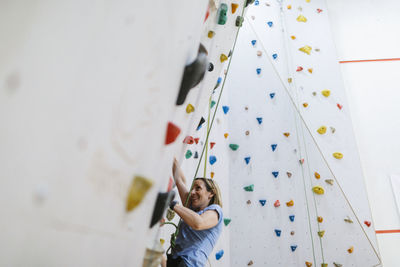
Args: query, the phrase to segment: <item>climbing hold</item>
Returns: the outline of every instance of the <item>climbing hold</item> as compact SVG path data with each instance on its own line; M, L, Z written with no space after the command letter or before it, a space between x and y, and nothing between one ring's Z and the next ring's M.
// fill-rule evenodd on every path
M254 184L250 184L252 185L246 186L245 185L244 190L248 192L253 192L254 190Z
M343 220L348 223L353 223L353 219L352 221L351 218L348 216Z
M257 56L260 57L262 56L262 51L257 51Z
M286 137L289 137L290 135L290 133L288 132L286 132L282 134Z
M309 68L307 69L309 73L313 73L313 69L311 68Z
M369 221L364 221L364 224L368 227L372 226L371 225L371 222Z
M290 5L288 5L287 8L289 10L293 7Z
M250 260L247 265L249 266L253 265L254 262L251 260Z
M127 198L126 203L126 212L129 212L136 208L141 202L150 188L152 187L153 183L152 181L144 177L140 176L135 176L129 189Z
M259 201L263 207L266 203L266 200L264 199L263 199L259 200Z
M216 253L216 258L217 260L221 259L224 253L224 250L221 250Z
M318 235L321 239L324 235L325 233L325 230L321 231L318 231Z
M209 162L212 166L217 160L217 158L215 156L211 155L209 158Z
M316 96L317 93L316 92L312 92L313 96Z
M247 130L245 133L247 136L251 133Z
M196 130L199 131L197 130L201 130L200 129L205 121L205 120L202 116Z
M214 178L214 172L210 172L211 179L212 178Z
M199 152L195 151L194 157L196 160L199 156L198 157L198 153Z
M179 135L181 131L180 128L171 122L168 122L166 135L165 142L166 145L173 143L176 139L178 135Z
M288 78L288 83L292 83L292 78Z
M282 236L281 235L281 230L277 229L275 229L275 232L278 237Z
M292 177L292 173L290 172L286 172L286 173L289 179L290 178Z
M249 206L251 204L251 200L249 200L246 202Z
M296 249L297 247L297 245L292 245L293 246L290 246L293 253Z
M286 204L289 208L290 207L294 205L294 201L292 200L288 201L290 202L286 202Z
M247 165L248 164L249 164L251 157L245 157L244 159Z
M218 24L220 25L224 25L226 23L227 19L227 13L228 7L225 3L221 3L221 4L218 11Z
M326 263L321 263L321 267L328 267L328 264Z
M261 73L261 68L257 68L256 71L259 76Z
M183 143L188 144L193 144L194 142L194 138L191 136L186 136L184 140L183 139Z
M319 13L320 13L324 10L318 8L317 11Z
M210 109L212 109L216 103L213 99L210 104Z
M321 133L321 135L326 133L327 127L325 126L321 126L317 131L320 135Z
M224 218L224 223L226 227L231 221L231 219L229 218Z
M335 133L336 129L335 128L331 126L330 128L332 133Z
M251 42L254 47L256 43L256 40L252 40Z
M277 147L277 144L271 144L272 151L275 151Z
M160 244L163 245L164 245L165 241L164 239L160 238Z
M188 159L192 156L192 152L189 150L187 150L185 156L186 159Z
M296 38L297 37L293 35L291 36L290 36L292 40L295 40Z
M321 176L320 175L318 172L315 172L314 175L316 179L320 179Z
M214 70L214 66L213 63L209 62L208 71L211 72Z
M249 109L247 105L245 108L246 111Z
M347 250L349 254L350 253L353 253L354 249L354 247L352 246Z
M298 66L296 70L298 72L302 71L303 69L303 67L299 66Z
M224 133L225 140L226 139L228 139L226 138L230 135L228 133Z
M303 103L303 107L305 108L308 107L308 103L304 102L306 103Z
M295 216L296 215L289 215L289 218L291 222L294 222Z
M333 179L326 179L325 182L331 185L333 185L334 181Z
M216 143L214 142L210 142L210 149L212 149L215 145Z
M258 124L260 124L262 123L262 117L257 117L256 120L257 118Z
M272 27L273 26L273 22L271 21L270 21L266 23L269 25L267 26Z
M272 55L273 59L276 60L278 56L276 53Z
M342 267L343 265L339 263L333 262L334 266L337 267Z
M306 267L312 267L312 263L311 262L307 262L306 260L305 265L306 263Z
M320 92L322 93L322 95L326 97L329 97L330 95L330 90L324 90Z
M234 151L236 151L239 147L239 145L235 144L229 144L229 147Z
M272 174L275 178L277 178L279 174L279 171L273 171Z
M299 15L296 20L299 22L307 22L306 16L305 18L303 15Z
M229 110L229 107L227 106L222 106L222 107L224 114L227 114Z
M304 164L304 159L300 159L299 162L300 164Z
M234 14L239 6L239 5L235 3L231 3L231 10L232 14Z
M214 31L209 31L207 35L209 39L210 38L211 39L212 38L214 38L212 37L216 34L215 33Z
M235 24L237 27L241 27L243 23L244 19L242 16L237 16Z
M228 58L225 54L221 54L220 57L220 62L222 63L228 59Z
M166 217L168 221L171 221L175 216L175 212L173 210L169 209L167 211Z
M218 77L217 82L214 88L214 91L217 87L218 88L222 81L222 77Z
M270 93L270 97L272 100L275 96L275 93Z
M341 110L343 107L341 104L337 103L337 107Z
M324 188L321 186L317 185L313 187L313 192L318 195L323 195L325 192Z
M319 216L318 215L317 220L320 224L321 223L323 222L323 217Z
M293 235L296 233L293 231L291 231L290 234Z
M198 144L199 140L199 138L195 138L193 139L196 144Z
M300 51L305 53L309 55L310 55L312 49L313 48L307 45L305 46L304 46L298 49L300 50Z
M188 104L186 108L186 113L188 113L188 114L194 111L195 109L193 105L192 104Z
M335 157L337 159L342 159L343 158L343 154L339 152L335 152L334 154L333 152L333 157Z
M279 207L280 205L279 199L278 201L277 199L274 203L275 208L276 207Z

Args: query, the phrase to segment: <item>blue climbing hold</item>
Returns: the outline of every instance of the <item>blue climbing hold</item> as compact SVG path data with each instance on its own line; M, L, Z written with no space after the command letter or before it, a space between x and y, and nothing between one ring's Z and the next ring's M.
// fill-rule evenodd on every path
M277 178L279 174L279 171L273 171L272 174L275 178Z
M259 2L260 1L256 0L254 5L259 5Z
M271 144L272 151L275 151L277 147L277 144Z
M216 255L216 260L217 260L221 259L224 253L224 250L221 250L217 252Z
M217 160L218 159L214 156L212 155L210 155L209 160L209 162L212 166Z
M272 56L274 60L277 59L278 55L276 53L272 55Z
M229 110L229 107L227 106L222 106L222 107L224 114L227 114Z
M259 76L261 73L261 68L257 68L256 71Z
M277 229L275 229L275 232L278 237L282 236L281 235L281 230Z
M217 82L214 88L214 91L217 87L218 88L222 81L222 77L218 77Z
M291 222L293 222L295 218L295 215L289 215L289 218Z
M252 40L251 42L254 47L256 43L256 40Z
M266 200L264 199L263 199L259 200L259 201L263 207L266 203Z
M273 22L271 21L270 21L266 23L269 25L267 26L272 27L273 26Z
M245 157L244 159L247 165L248 164L249 164L251 157Z
M275 93L270 93L270 97L272 100L275 96Z
M292 252L294 252L296 250L297 246L298 245L292 245L291 248Z
M259 124L263 123L262 122L262 117L258 117L256 118Z

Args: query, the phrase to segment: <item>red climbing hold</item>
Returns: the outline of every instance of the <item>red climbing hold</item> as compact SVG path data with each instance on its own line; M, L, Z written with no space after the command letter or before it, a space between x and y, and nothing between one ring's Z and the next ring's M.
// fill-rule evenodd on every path
M198 144L199 140L199 138L194 138L195 143Z
M274 204L275 207L279 207L280 205L280 204L279 200L276 200Z
M170 178L169 176L169 181L168 185L167 192L171 191L173 189L174 181L171 176Z
M209 16L210 12L209 7L207 9L206 15L204 21L205 22Z
M368 227L372 226L371 225L371 222L369 221L364 221L364 224Z
M299 66L300 67L297 67L296 71L299 72L303 70L303 67Z
M317 11L319 13L320 13L324 10L318 8Z
M341 104L337 103L337 107L341 110L343 107Z
M186 136L184 140L183 139L183 143L188 144L193 144L194 142L194 138L191 136Z
M210 142L210 149L212 149L214 147L215 143L216 142Z
M168 122L167 130L166 134L165 143L167 145L173 143L176 139L180 133L181 132L180 128L173 123L172 122Z

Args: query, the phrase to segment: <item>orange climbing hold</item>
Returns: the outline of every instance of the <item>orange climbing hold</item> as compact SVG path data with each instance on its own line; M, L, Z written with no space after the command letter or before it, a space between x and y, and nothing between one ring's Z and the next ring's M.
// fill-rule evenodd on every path
M290 135L290 133L288 132L286 132L282 134L286 137L289 137Z
M311 267L312 265L312 263L310 262L305 262L305 263L307 267Z
M303 107L305 108L308 107L308 103L303 103Z
M231 11L233 15L236 11L239 5L235 3L232 3L231 6Z
M290 202L286 202L286 204L289 208L290 207L294 205L294 201L292 200L288 201Z
M172 122L168 122L166 135L165 142L166 145L173 143L176 139L180 133L181 132L180 128L173 123Z
M311 68L309 68L308 71L309 73L313 73L313 69Z
M349 253L353 253L354 249L354 248L352 245L348 250Z
M288 5L287 8L289 10L291 10L292 6L290 5Z
M323 217L319 216L318 215L317 220L320 224L321 223L323 222Z
M315 172L314 175L316 179L320 179L321 177L319 173L317 172Z
M230 134L226 133L224 135L225 139L227 139L229 135Z

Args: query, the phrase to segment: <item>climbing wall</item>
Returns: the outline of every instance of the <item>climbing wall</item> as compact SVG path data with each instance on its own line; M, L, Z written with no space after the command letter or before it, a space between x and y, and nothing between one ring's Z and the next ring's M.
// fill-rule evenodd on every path
M342 82L334 51L334 47L330 32L325 1L255 1L255 5L247 12L245 22L238 39L225 85L228 96L229 108L228 118L229 144L236 145L229 153L229 185L231 223L227 226L230 232L230 262L232 266L379 266L380 262L358 156Z

